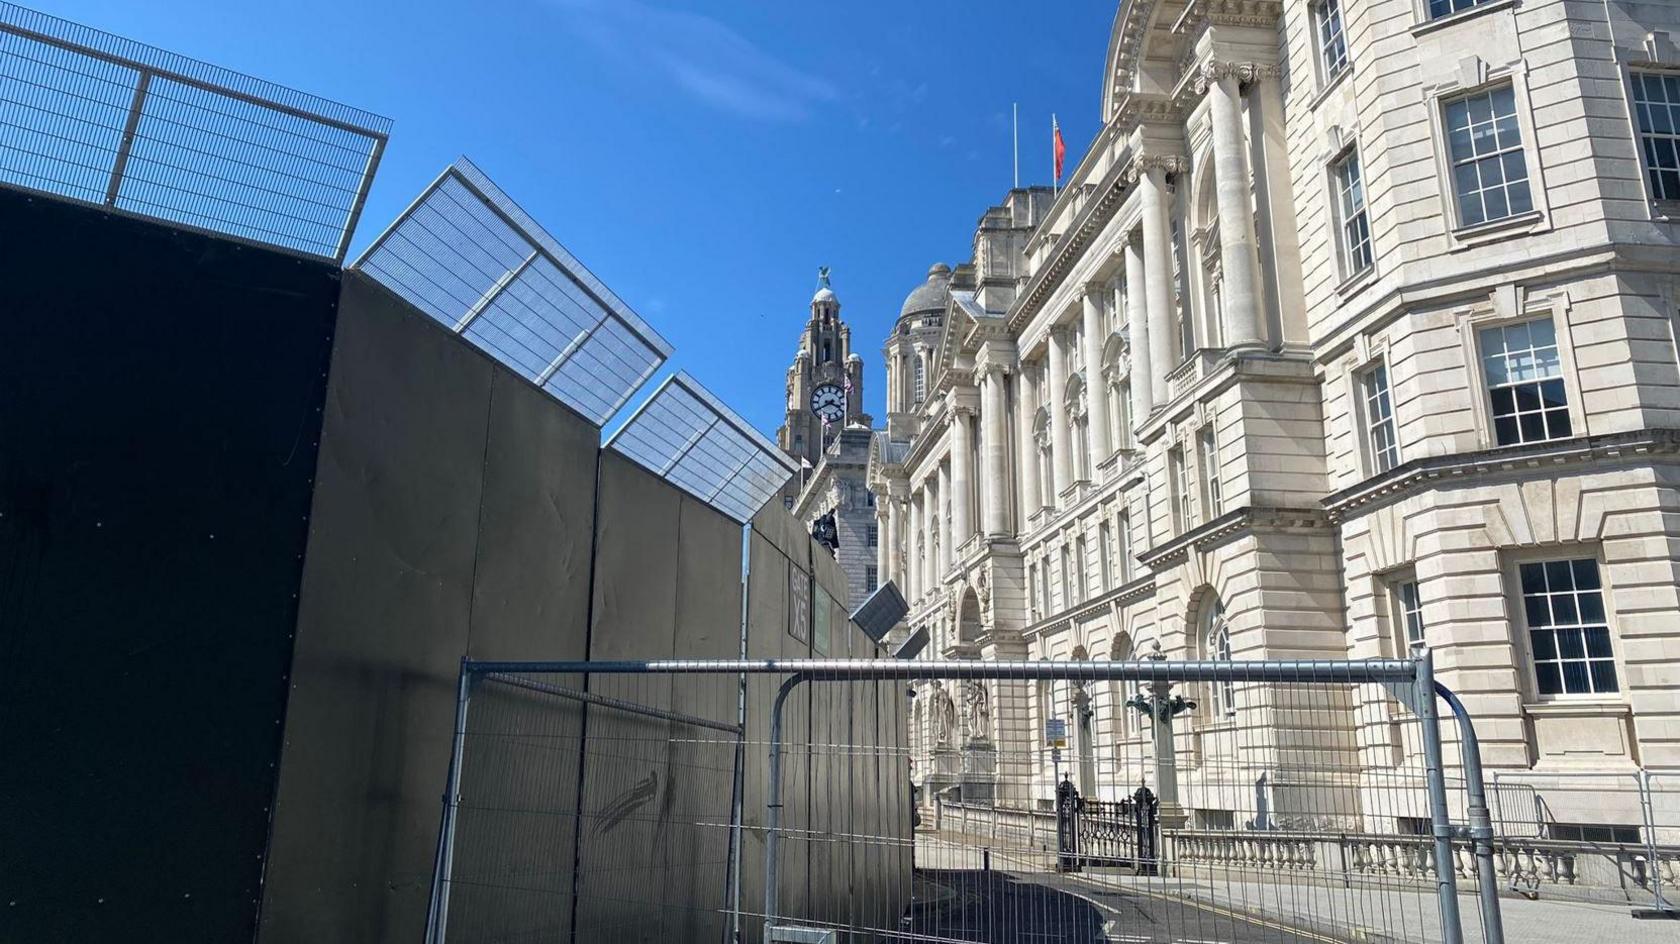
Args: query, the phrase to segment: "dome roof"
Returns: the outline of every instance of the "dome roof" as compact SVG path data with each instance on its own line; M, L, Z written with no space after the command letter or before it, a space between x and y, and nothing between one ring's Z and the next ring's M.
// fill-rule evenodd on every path
M901 309L900 318L926 312L943 311L949 296L948 287L951 271L945 263L937 263L929 269L926 281L914 289L907 297Z
M821 302L832 302L838 304L838 300L836 295L831 288L824 286L817 290L812 299L813 304Z

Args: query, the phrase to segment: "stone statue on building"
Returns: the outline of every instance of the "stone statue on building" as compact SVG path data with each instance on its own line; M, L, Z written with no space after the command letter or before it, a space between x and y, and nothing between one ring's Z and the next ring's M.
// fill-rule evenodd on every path
M942 683L936 680L933 684L931 695L932 701L931 711L936 745L947 746L951 744L955 735L957 719L955 704L950 694L944 687Z
M988 739L991 726L991 714L989 702L989 691L983 681L971 679L964 683L964 705L969 736L974 739Z

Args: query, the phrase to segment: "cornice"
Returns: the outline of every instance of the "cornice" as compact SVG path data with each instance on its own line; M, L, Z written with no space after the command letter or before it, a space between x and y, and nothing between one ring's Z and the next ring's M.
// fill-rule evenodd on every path
M1440 486L1462 484L1469 478L1563 467L1578 467L1662 458L1668 463L1680 456L1680 429L1642 429L1637 431L1574 438L1557 442L1498 447L1492 449L1412 460L1381 475L1330 495L1321 502L1330 521L1337 524L1367 511Z
M1191 550L1207 551L1249 533L1328 530L1331 525L1328 515L1320 509L1259 506L1245 506L1224 514L1138 556L1139 561L1156 571L1186 560Z
M1151 597L1157 588L1154 574L1145 574L1091 599L1027 626L1021 632L1024 637L1030 638L1059 630L1100 615L1116 606L1124 606Z

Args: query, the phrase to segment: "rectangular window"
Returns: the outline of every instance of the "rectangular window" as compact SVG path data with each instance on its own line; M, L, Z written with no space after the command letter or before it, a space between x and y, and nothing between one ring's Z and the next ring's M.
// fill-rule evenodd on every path
M1065 545L1061 548L1060 559L1060 569L1061 605L1063 609L1072 605L1074 599L1072 590L1070 557L1071 549Z
M1359 383L1363 404L1372 475L1384 472L1399 464L1399 454L1388 381L1385 365L1380 361L1361 375Z
M1171 517L1175 530L1183 531L1189 528L1191 524L1189 505L1189 488L1188 473L1182 446L1176 446L1169 450L1167 458L1168 463L1170 508Z
M1087 597L1087 550L1085 537L1082 533L1075 541L1075 601L1081 602Z
M1496 442L1500 445L1528 443L1569 437L1572 429L1554 324L1550 317L1533 321L1481 329L1479 335L1484 374L1489 394Z
M1447 101L1445 112L1451 170L1460 226L1472 226L1530 212L1533 208L1512 86L1508 85Z
M1051 612L1051 574L1050 561L1048 556L1041 561L1041 572L1040 587L1042 595L1042 614L1048 616Z
M1633 825L1588 824L1572 823L1545 823L1548 838L1555 840L1608 844L1632 845L1641 843L1641 828Z
M1131 385L1129 380L1119 383L1115 388L1115 408L1112 412L1116 428L1113 437L1113 441L1117 449L1128 449L1132 447L1131 438L1132 423L1131 412Z
M1100 585L1099 590L1105 592L1113 586L1110 551L1110 527L1107 521L1099 523L1098 533Z
M867 546L872 548L878 546L879 534L879 529L878 525L873 523L866 526L866 540Z
M1331 174L1335 189L1335 206L1344 278L1349 278L1369 268L1373 263L1373 251L1363 187L1362 169L1357 149L1350 151L1331 164Z
M873 592L878 589L878 570L876 565L866 565L865 570L865 585L866 592Z
M1428 14L1430 19L1435 19L1477 6L1490 0L1428 0Z
M1635 71L1631 74L1636 120L1650 184L1651 199L1680 201L1680 73L1660 73Z
M1339 0L1322 0L1314 9L1323 78L1327 82L1335 77L1349 65Z
M1223 514L1223 502L1219 455L1214 428L1211 424L1203 427L1198 435L1199 453L1199 470L1203 485L1203 499L1206 509L1206 518L1210 520Z
M1129 513L1121 513L1117 519L1118 554L1120 578L1122 582L1130 581L1132 573L1132 557Z
M1197 344L1190 305L1190 293L1188 287L1188 273L1183 261L1188 255L1180 222L1176 215L1170 220L1170 245L1172 282L1174 297L1173 309L1178 320L1179 361L1186 361L1194 354Z
M1395 589L1396 617L1401 629L1405 646L1408 650L1425 644L1424 624L1418 583L1414 580L1399 582Z
M1519 576L1537 693L1543 696L1607 694L1619 691L1598 564L1591 558L1519 564Z

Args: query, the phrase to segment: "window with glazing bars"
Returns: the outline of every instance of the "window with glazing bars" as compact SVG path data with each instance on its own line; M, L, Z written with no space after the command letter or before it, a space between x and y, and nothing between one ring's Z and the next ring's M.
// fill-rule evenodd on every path
M1499 445L1521 444L1568 437L1572 430L1554 323L1550 317L1533 321L1482 329L1479 333L1482 361L1490 399L1495 438Z
M866 592L874 592L878 587L878 570L876 565L866 565L865 570L865 588Z
M1203 498L1206 505L1205 517L1210 520L1223 513L1223 502L1221 476L1221 466L1214 427L1210 424L1202 428L1198 435L1198 450L1199 470L1204 489Z
M1527 563L1518 566L1537 692L1541 695L1608 694L1619 690L1597 561L1591 558Z
M1369 268L1373 263L1373 251L1363 186L1362 170L1357 150L1351 150L1332 164L1331 170L1336 192L1336 210L1344 278L1349 278Z
M1424 627L1418 583L1414 580L1400 582L1396 587L1396 604L1406 647L1410 648L1423 645L1425 640Z
M868 547L877 547L879 540L879 528L877 524L870 524L866 526L866 542Z
M1448 101L1444 106L1453 184L1461 226L1472 226L1530 212L1533 208L1512 86L1507 85Z
M1131 539L1129 513L1122 512L1117 519L1117 531L1118 547L1117 556L1119 560L1119 575L1121 582L1130 581L1132 572L1132 543Z
M1644 152L1652 200L1680 201L1680 73L1663 73L1634 71L1631 76L1633 96L1641 147Z
M1320 56L1324 79L1328 81L1336 76L1349 64L1339 0L1322 0L1315 8Z
M1388 471L1400 462L1386 366L1379 362L1361 375L1360 384L1364 404L1372 474Z
M1105 592L1113 586L1110 551L1110 525L1105 521L1098 524L1098 538L1100 586L1098 591Z
M1428 14L1431 19L1439 18L1477 6L1491 0L1428 0Z
M1189 484L1183 447L1177 445L1168 451L1168 462L1170 511L1175 529L1181 531L1186 530L1191 524L1189 509Z

